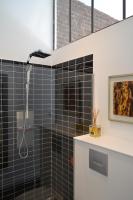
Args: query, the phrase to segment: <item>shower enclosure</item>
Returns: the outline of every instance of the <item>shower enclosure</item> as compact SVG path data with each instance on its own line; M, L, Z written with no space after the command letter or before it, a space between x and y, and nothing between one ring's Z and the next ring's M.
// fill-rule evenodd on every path
M23 124L26 105L26 90L25 85L27 80L26 63L23 63L14 61L0 60L0 199L5 200L73 200L73 138L74 136L88 133L88 127L91 122L92 96L92 88L93 59L93 55L89 55L84 57L53 66L32 65L32 69L30 72L30 82L28 100L28 117L29 115L28 125L25 129L25 142L22 143L23 135ZM25 157L21 157L19 151L21 146L21 153L26 152L28 147L28 155Z

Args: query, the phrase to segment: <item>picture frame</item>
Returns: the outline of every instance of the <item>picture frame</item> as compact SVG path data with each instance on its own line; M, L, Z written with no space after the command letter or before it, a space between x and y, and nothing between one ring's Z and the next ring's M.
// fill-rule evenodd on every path
M108 119L114 121L130 123L133 123L133 74L124 74L126 75L121 75L109 76L108 81L108 93L109 91L108 99L109 97L108 106Z

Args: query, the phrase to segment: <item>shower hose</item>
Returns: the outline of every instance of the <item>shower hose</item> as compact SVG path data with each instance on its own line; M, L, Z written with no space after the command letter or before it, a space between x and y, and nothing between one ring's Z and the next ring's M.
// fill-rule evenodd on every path
M28 157L29 153L28 145L26 139L25 135L27 126L29 125L29 103L28 105L29 99L29 92L30 78L30 74L32 69L32 65L27 65L27 69L26 73L27 77L26 82L26 88L25 86L26 92L26 106L24 114L23 126L22 135L21 141L19 145L19 155L21 159L26 159ZM25 152L21 151L23 146L25 147Z
M26 121L25 112L24 115L24 119L23 128L22 132L23 130L22 135L21 141L19 145L19 155L21 159L26 159L27 158L29 153L28 146L25 136L26 128ZM25 152L22 152L21 150L24 145L25 148Z

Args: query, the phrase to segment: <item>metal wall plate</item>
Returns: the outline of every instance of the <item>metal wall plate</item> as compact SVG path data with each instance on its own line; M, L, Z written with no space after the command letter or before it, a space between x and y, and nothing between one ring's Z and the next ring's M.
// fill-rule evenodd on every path
M89 149L89 168L103 175L108 176L108 155L104 153L91 149Z
M34 123L34 113L33 111L29 111L29 117L30 118L26 119L25 130L25 136L26 144L25 141L22 143L22 147L25 147L25 145L28 145L28 147L31 146L33 146L34 142L34 132L35 134L34 130L35 131L33 127ZM24 119L25 111L18 111L17 113L16 111L17 125L17 147L19 148L22 141L23 134L24 128Z

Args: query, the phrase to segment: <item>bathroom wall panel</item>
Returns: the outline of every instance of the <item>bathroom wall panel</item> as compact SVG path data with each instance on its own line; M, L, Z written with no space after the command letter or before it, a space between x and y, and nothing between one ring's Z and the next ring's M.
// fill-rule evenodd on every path
M1 60L0 71L0 78L3 74L7 76L8 99L3 106L0 100L0 105L7 109L7 113L8 117L5 118L4 124L6 128L2 129L2 137L1 147L2 151L1 158L0 181L0 199L5 200L9 199L12 200L27 200L41 198L38 200L46 199L49 197L54 197L59 200L73 200L73 137L77 135L88 133L88 127L91 122L92 94L92 78L93 56L91 56L89 61L85 57L50 67L39 65L33 65L33 68L31 72L29 96L29 112L32 117L32 121L30 130L26 130L25 137L28 147L28 157L25 159L21 159L19 153L19 148L22 137L23 129L23 122L20 127L18 126L17 113L24 112L25 108L26 92L25 88L26 78L26 64L14 61ZM7 138L3 139L4 132L3 131L7 129ZM5 148L7 155L4 154L3 147ZM25 146L23 143L22 150L24 150ZM7 144L3 143L7 140ZM4 160L6 156L7 160Z
M92 104L93 84L93 55L91 55L88 60L88 56L80 58L63 63L54 66L55 70L55 81L54 79L55 85L55 123L52 123L52 164L52 190L53 194L57 194L60 195L58 199L61 200L73 200L73 137L79 135L88 133L88 128L91 123Z
M4 125L0 130L0 141L2 153L0 158L0 199L5 200L16 200L23 199L27 200L37 198L36 194L38 193L34 191L36 191L39 186L40 199L46 195L47 197L51 195L50 193L51 181L51 130L48 134L45 130L47 126L46 122L51 122L51 112L52 106L48 108L45 101L48 97L50 106L51 104L51 83L51 67L45 68L49 66L35 65L34 64L31 74L29 96L29 111L33 113L33 122L32 126L30 130L26 130L25 136L29 151L27 159L21 159L19 155L19 149L21 138L22 140L23 127L17 127L17 112L24 112L25 108L25 102L26 92L25 88L26 78L26 67L25 63L18 62L14 61L0 60L0 86L7 84L8 98L3 105L1 100L0 103L1 113L3 108L7 116L0 116L1 121ZM5 93L6 89L2 91L0 89L0 94L5 98ZM50 115L48 120L45 119L49 117L45 114L46 107L47 107L47 111ZM3 76L7 76L7 81L2 80ZM25 147L25 144L22 145L22 151ZM4 136L7 135L7 138Z

